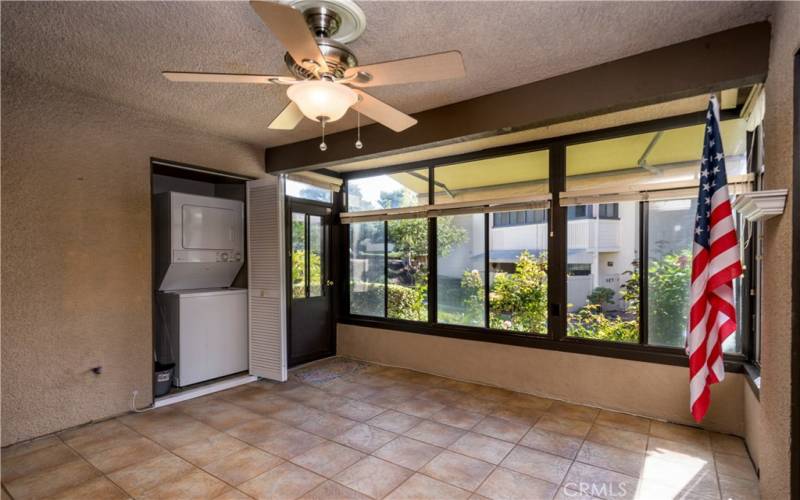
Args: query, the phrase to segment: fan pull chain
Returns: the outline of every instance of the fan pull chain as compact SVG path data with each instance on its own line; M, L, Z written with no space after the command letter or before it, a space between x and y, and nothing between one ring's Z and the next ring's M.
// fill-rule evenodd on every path
M325 130L326 118L321 116L320 120L322 128L322 141L319 146L320 150L322 151L326 151L327 149L327 145L325 142Z
M360 114L361 113L357 112L357 140L355 143L355 148L359 150L363 148L363 144L361 140L360 139Z

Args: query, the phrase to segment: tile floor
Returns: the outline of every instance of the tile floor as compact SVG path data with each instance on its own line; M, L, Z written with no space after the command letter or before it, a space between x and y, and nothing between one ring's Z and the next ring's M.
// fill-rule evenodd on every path
M96 423L2 450L2 498L112 499L116 498L171 499L219 498L310 499L562 499L611 498L670 499L757 499L758 482L742 441L738 438L415 372L334 358L294 372L287 383L258 382L173 406Z

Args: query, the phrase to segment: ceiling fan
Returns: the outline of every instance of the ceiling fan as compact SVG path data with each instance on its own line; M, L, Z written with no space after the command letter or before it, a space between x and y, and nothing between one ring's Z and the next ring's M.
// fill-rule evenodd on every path
M288 3L253 0L249 3L260 18L287 49L284 59L293 76L163 71L163 75L170 81L288 85L287 95L291 102L285 108L269 125L270 129L293 130L304 116L322 124L323 138L321 149L325 151L324 134L325 124L339 119L351 108L398 133L416 124L417 120L368 94L361 89L378 86L433 81L465 77L465 70L460 52L452 51L359 66L356 56L345 43L355 40L364 30L366 23L363 11L351 0L292 0Z

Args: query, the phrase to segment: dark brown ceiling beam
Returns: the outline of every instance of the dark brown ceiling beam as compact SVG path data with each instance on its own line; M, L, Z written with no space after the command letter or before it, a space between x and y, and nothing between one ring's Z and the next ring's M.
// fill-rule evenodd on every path
M265 163L268 174L327 167L355 160L414 150L588 117L765 81L767 72L770 41L770 26L768 22L760 22L728 30L499 92L424 111L413 115L420 123L401 133L396 133L378 124L362 127L363 150L353 148L354 135L351 130L326 136L327 151L323 152L318 149L319 138L265 149Z

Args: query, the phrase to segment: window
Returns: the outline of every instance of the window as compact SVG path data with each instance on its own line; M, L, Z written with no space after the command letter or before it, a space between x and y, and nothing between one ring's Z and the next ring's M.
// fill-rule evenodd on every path
M309 288L309 297L317 297L322 296L324 275L322 259L323 251L324 229L321 217L316 215L309 215L308 219L309 239L309 260L308 264L309 272L308 276Z
M423 214L434 219L397 219L411 214L360 214L366 220L384 217L386 221L350 223L350 318L345 320L373 326L380 317L387 327L480 340L494 338L500 342L684 364L694 209L695 202L681 191L669 192L679 199L664 199L664 193L642 194L658 182L687 182L697 174L704 125L625 136L564 145L570 138L554 140L547 149L454 163L438 160L427 168L399 173L393 166L380 175L345 174L349 212L435 204ZM729 178L745 173L747 150L742 120L735 119L722 122ZM740 332L723 345L729 360L740 360L747 349ZM529 197L542 192L558 198L563 208L553 212ZM740 311L748 302L736 282L734 293ZM551 189L550 169L558 174ZM351 213L346 220L357 221L360 215Z
M350 313L358 315L381 317L385 317L385 247L384 222L366 222L350 225L350 280L349 285Z
M517 212L493 213L493 217L505 215L521 214L527 220L538 220L543 222L536 224L520 224L503 227L494 226L490 229L489 240L490 285L489 294L489 325L491 329L528 333L547 334L548 303L547 278L547 251L548 237L547 210L530 210Z
M577 217L567 221L567 269L579 270L579 273L567 274L568 336L622 342L639 342L639 273L638 269L639 249L639 207L637 202L618 203L619 218L615 220L596 218ZM575 206L588 214L600 212L597 206Z
M437 316L438 323L485 327L486 273L485 255L483 250L485 242L485 214L469 214L439 217L436 221L437 227Z
M331 190L318 187L298 181L287 179L285 185L286 195L299 198L330 203L332 202L332 194Z
M395 208L403 208L424 205L428 203L428 169L405 172L401 172L353 179L347 182L347 211L353 212Z
M292 269L291 273L292 279L292 298L304 298L306 295L306 285L305 281L306 273L305 250L306 228L305 213L292 213L291 220L292 236L291 234L292 250Z
M409 219L391 220L387 222L387 252L386 259L388 287L387 317L392 318L417 321L428 321L427 299L428 253L428 220L419 218Z

